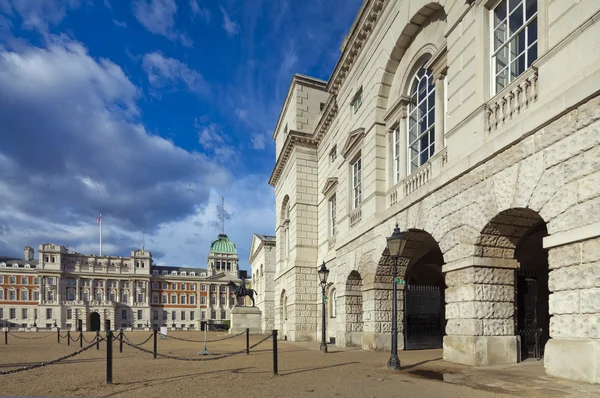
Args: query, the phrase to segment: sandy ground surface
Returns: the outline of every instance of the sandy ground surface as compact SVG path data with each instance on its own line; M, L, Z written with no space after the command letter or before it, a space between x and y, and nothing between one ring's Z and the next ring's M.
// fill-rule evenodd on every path
M547 378L543 373L543 364L536 361L513 366L489 368L470 368L448 363L441 359L441 350L401 351L402 371L394 372L385 369L389 353L331 347L328 354L319 353L319 343L295 343L279 341L279 376L273 376L273 361L272 340L269 339L251 351L250 355L243 354L216 360L194 362L169 359L153 359L152 355L124 345L123 353L119 353L119 341L114 342L113 385L106 385L106 344L101 342L99 351L95 346L81 354L52 365L7 375L0 375L0 394L6 396L88 396L169 397L208 396L223 397L440 397L447 398L521 396L558 397L569 396L600 396L600 387ZM80 349L78 343L57 342L56 333L42 339L20 339L14 336L29 337L43 337L48 332L10 334L7 346L0 338L0 372L58 358ZM158 338L158 353L196 360L196 352L203 350L203 344ZM245 349L245 336L209 343L207 348L215 354L234 352ZM169 332L173 337L201 340L203 336L201 332ZM150 336L151 332L128 332L131 342L138 343ZM225 337L222 331L207 334L209 340ZM249 339L253 345L264 337L256 335ZM152 339L142 347L152 351ZM93 337L92 332L84 335L90 341Z

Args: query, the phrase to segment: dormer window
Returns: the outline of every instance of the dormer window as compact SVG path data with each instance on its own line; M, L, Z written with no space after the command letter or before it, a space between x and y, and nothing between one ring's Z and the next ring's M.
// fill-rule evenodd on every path
M181 274L181 276L185 276L188 274L184 271L182 271Z
M362 86L357 92L353 98L351 102L352 110L353 110L353 114L356 114L360 107L361 107L363 99Z
M195 272L191 272L190 275L191 276L196 276L196 273Z
M153 274L154 276L158 276L158 271L157 270L153 270Z
M176 276L177 275L177 271L172 271L171 274L172 275Z
M168 275L168 271L167 270L163 270L162 275Z

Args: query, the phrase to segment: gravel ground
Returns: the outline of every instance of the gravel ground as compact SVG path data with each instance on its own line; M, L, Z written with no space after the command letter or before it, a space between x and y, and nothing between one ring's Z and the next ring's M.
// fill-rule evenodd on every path
M450 398L510 396L508 390L497 387L459 385L441 382L444 372L458 372L462 367L441 361L440 350L401 352L402 372L390 372L385 366L390 353L331 347L329 354L321 354L318 343L294 343L279 341L279 376L273 376L272 338L252 350L250 355L242 354L217 360L199 361L183 361L163 358L153 359L152 355L124 345L123 353L119 353L119 341L114 342L113 385L106 385L106 343L102 342L98 351L95 346L81 354L52 365L8 375L0 375L0 394L22 396L84 396L171 397L204 396L235 397L388 397L400 395L404 397L439 397ZM8 346L0 339L0 372L58 358L80 349L78 343L57 342L56 333L41 339L20 339L16 337L42 337L47 332L9 334ZM203 350L203 344L158 338L158 353L192 359L212 357L196 357L196 352ZM207 348L216 355L245 349L245 336L240 336L227 340L209 343ZM168 332L174 337L201 340L204 335L199 332ZM140 343L150 336L152 332L128 332L127 336L133 343ZM225 337L224 332L212 332L207 335L209 340ZM250 339L250 345L259 341L265 336L253 335ZM152 350L152 339L142 347ZM87 340L93 340L94 333L85 333Z

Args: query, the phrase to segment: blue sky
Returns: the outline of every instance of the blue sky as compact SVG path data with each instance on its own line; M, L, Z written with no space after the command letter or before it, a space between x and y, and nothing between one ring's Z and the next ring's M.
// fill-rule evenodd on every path
M158 264L204 267L209 246L220 231L219 208L221 196L225 196L225 230L238 247L242 268L246 268L252 233L273 234L275 225L274 192L267 182L275 160L272 132L294 72L327 80L337 61L339 48L361 4L361 0L118 0L0 0L0 255L22 256L22 247L51 241L82 253L99 253L97 214L103 214L103 253L125 256L142 244L142 230L146 230L145 243Z

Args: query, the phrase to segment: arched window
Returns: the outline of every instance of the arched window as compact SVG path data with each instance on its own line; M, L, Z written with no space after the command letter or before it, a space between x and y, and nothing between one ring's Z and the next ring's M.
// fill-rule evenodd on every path
M415 76L411 87L408 114L408 157L410 174L415 171L429 160L434 153L435 131L435 87L432 75L430 71L421 68Z

